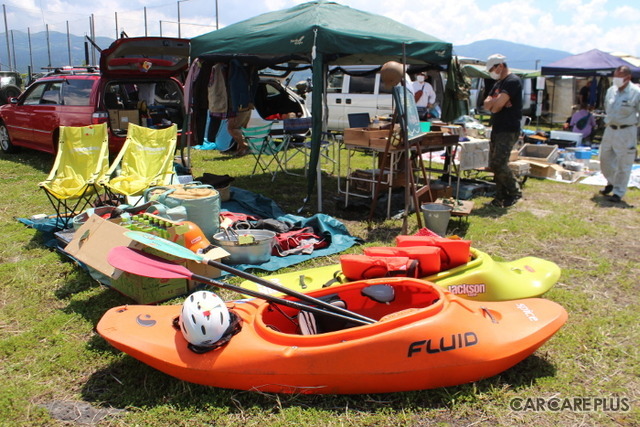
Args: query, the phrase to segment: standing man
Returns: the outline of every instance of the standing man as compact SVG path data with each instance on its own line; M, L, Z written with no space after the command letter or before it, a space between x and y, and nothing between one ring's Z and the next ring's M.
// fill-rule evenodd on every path
M600 148L600 156L601 170L607 181L607 186L599 193L608 196L608 200L617 203L621 202L626 193L636 153L637 137L637 129L640 112L640 88L631 82L631 69L626 66L620 66L615 71L613 77L613 86L608 89L605 99L605 122L606 126Z
M492 113L492 126L490 142L489 166L493 172L496 186L496 196L491 204L497 207L509 207L514 205L522 196L519 186L513 173L508 165L510 154L520 135L522 111L522 83L520 78L510 72L505 61L506 57L499 54L494 54L489 57L486 64L486 68L492 78L496 81L489 95L484 101L484 108Z

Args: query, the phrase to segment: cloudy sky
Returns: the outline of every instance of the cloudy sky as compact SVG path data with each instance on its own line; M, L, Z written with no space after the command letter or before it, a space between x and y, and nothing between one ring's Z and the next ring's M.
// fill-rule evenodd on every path
M430 0L426 1L390 0L338 0L339 3L358 9L381 14L456 45L462 45L485 39L498 39L540 47L557 49L579 54L594 48L610 52L623 52L640 57L640 0ZM218 24L220 28L265 12L284 9L303 2L294 0L183 0L179 1L155 0L111 0L107 2L80 0L4 0L8 29L35 32L44 31L47 25L50 31L66 32L68 27L72 34L83 35L89 33L89 16L94 15L96 35L115 38L119 30L123 30L130 36L145 36L145 12L147 35L178 36L178 9L180 13L180 36L192 37L214 30L216 25L216 3L218 11Z

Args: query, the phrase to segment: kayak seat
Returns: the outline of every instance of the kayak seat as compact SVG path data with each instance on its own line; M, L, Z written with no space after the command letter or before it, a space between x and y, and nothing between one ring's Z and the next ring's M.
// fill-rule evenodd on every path
M330 315L315 314L315 313L304 311L300 311L297 317L299 326L299 331L301 335L313 335L336 331L356 326L357 325L345 319L341 319ZM343 300L337 299L338 300L329 301L330 304L347 310L347 305Z

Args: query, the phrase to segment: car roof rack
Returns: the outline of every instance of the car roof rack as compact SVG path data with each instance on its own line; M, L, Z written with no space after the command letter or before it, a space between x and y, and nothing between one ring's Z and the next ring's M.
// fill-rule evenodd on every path
M61 67L42 67L43 70L48 70L45 76L57 75L66 74L70 75L87 74L92 74L99 73L99 66L63 66Z

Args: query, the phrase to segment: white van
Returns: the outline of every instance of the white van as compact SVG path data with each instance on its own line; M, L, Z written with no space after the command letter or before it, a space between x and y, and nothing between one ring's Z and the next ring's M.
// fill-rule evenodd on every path
M345 66L343 67L334 67L330 72L327 85L328 129L340 131L349 127L348 115L354 113L369 113L370 117L381 116L391 116L393 108L391 91L381 84L380 73L372 73L371 71L379 66ZM443 87L438 71L430 72L430 75L440 82L439 88ZM311 111L311 93L308 93L305 102L307 109ZM442 91L438 92L438 87L433 85L440 100ZM346 70L348 74L342 70Z

